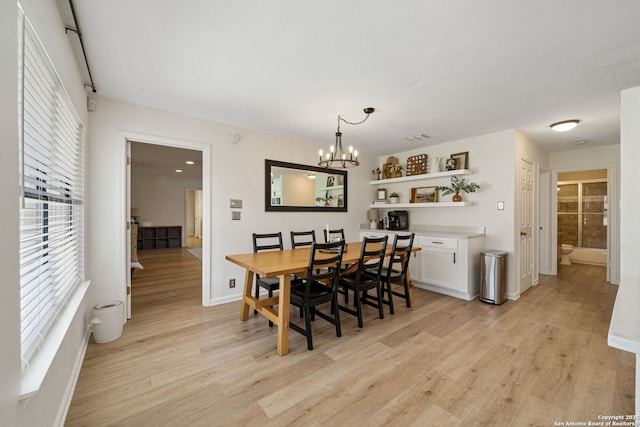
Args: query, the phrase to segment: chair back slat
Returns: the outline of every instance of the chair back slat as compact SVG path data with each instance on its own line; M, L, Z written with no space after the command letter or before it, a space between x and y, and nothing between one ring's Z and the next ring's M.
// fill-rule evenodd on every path
M387 241L387 236L382 237L364 237L360 257L358 262L357 279L355 280L364 280L364 275L375 277L379 282L382 268L384 263Z
M269 250L283 250L283 244L282 235L281 231L276 233L264 233L260 234L256 233L253 233L253 248L254 252L257 252Z
M345 241L344 229L339 229L331 230L323 229L323 231L325 243L330 242L330 238L337 237L341 238L340 239L340 240Z
M310 246L316 242L315 229L310 231L306 231L298 232L290 231L291 241L291 245L292 249L299 247L303 247Z
M408 267L412 248L414 239L414 232L409 235L395 235L391 256L389 259L388 272L389 276L394 265L397 265L397 270L399 270L403 276L406 274Z
M317 243L313 242L311 246L306 282L305 297L309 296L310 289L313 283L321 282L331 286L333 293L337 289L344 247L343 242L325 243Z

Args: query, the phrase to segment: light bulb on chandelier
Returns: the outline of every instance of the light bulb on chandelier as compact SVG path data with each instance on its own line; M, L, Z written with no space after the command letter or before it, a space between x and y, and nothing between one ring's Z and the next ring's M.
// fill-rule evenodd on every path
M365 122L368 118L376 109L372 107L368 107L363 110L366 115L362 121L358 122L349 122L338 115L338 125L336 133L336 144L331 146L328 153L324 154L323 150L319 150L319 166L327 168L334 167L340 167L345 168L359 165L358 156L358 151L354 150L353 146L349 146L348 153L344 150L341 139L342 135L340 128L340 121L353 125L357 125Z

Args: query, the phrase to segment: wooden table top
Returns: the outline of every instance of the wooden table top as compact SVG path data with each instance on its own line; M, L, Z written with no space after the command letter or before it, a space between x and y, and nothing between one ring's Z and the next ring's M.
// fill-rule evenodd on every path
M278 276L286 274L304 272L308 268L310 247L303 247L295 249L268 251L256 253L250 253L234 255L227 255L225 259L258 274L263 277L267 277ZM343 253L342 264L349 264L357 262L359 259L362 246L362 242L348 243L347 251ZM387 244L386 255L389 256L392 250L392 244ZM421 248L413 246L412 252L419 251Z

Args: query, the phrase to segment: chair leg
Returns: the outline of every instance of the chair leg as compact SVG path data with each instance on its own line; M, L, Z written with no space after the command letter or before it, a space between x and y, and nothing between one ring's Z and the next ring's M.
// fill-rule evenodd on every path
M383 282L383 297L384 299L385 285L388 293L390 312L390 314L394 315L393 294L391 285L391 281L386 281L388 282Z
M260 286L259 286L257 282L255 285L256 289L255 290L255 298L258 299L259 299ZM257 310L254 309L254 314L257 314Z
M357 287L354 293L354 297L355 299L354 304L356 307L357 316L358 320L358 324L359 328L363 327L362 306L362 304L359 289L358 291Z
M334 294L334 297L331 304L333 312L334 312L334 317L336 329L336 335L337 337L341 337L341 327L339 315L339 310L337 307L338 303L337 294Z
M270 288L268 291L269 298L273 297L273 292ZM269 321L269 327L273 327L274 324L273 323L270 319Z
M378 305L379 313L379 317L380 319L384 319L383 303L382 287L380 282L378 282L376 286L377 296Z
M406 306L410 308L411 307L410 298L409 286L407 278L405 277L404 281L405 296Z
M310 306L305 305L304 309L305 313L305 320L306 336L307 340L308 350L313 350L312 336L311 327L311 311L309 307Z

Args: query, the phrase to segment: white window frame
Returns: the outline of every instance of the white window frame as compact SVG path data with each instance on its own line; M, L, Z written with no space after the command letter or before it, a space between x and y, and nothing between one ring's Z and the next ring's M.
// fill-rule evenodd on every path
M21 400L37 392L81 304L89 284L84 277L84 126L61 80L35 31L22 10L18 7L18 26L19 88L18 99L20 160L20 291L22 379Z

